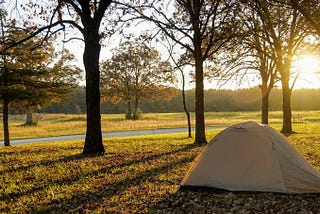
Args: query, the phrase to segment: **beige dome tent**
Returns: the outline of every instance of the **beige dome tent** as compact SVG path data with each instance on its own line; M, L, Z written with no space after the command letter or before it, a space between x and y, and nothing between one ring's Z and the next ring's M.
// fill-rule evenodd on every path
M314 168L307 161L281 133L266 125L262 125L255 122L247 122L234 125L224 130L211 140L200 155L196 158L195 162L183 180L181 187L208 187L231 191L256 191L269 192L292 193L320 193L320 173Z

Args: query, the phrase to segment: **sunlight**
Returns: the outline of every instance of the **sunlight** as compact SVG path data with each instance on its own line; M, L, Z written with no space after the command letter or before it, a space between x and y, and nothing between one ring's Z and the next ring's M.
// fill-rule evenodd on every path
M313 55L309 54L304 54L306 55L301 55L296 58L293 63L293 67L296 72L299 72L299 77L294 86L296 89L301 88L319 88L320 84L320 57L318 56Z
M320 59L314 56L310 55L303 55L298 59L297 64L298 62L298 67L301 73L318 73L320 69Z

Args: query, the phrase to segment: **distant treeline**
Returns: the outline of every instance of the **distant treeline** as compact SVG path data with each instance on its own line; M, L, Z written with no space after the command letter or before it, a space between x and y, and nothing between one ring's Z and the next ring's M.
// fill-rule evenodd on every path
M260 89L257 86L256 88L233 90L205 90L205 111L208 112L235 111L259 111L261 106L260 101ZM84 88L77 88L67 99L60 103L52 105L42 109L41 112L52 113L80 114L85 113L86 106L85 103L85 92ZM292 92L292 110L320 110L320 89L299 89ZM139 104L141 111L145 113L154 112L183 112L183 110L181 91L179 91L178 95L169 102L154 102L150 103L142 102ZM282 100L281 89L276 88L272 90L270 97L270 103L269 107L270 111L277 110L281 110L282 106ZM127 108L125 103L112 104L111 102L101 104L101 113L125 113ZM194 90L186 90L186 101L189 111L194 112Z

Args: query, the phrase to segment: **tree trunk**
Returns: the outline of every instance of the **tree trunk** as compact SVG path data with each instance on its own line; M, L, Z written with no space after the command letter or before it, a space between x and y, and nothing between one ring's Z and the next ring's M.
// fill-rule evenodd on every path
M268 93L263 96L262 95L262 99L261 114L262 112L261 117L261 123L264 124L269 124L268 120L269 104L269 93Z
M83 56L83 60L86 74L86 97L87 125L85 143L83 151L83 154L100 154L105 152L102 141L101 125L100 104L100 91L99 86L100 78L99 63L100 51L101 47L99 43L100 37L97 29L93 26L92 25L92 29L88 30L85 36L85 48Z
M195 112L196 126L195 139L194 144L200 145L208 143L207 142L205 133L205 129L204 108L204 93L203 72L203 61L201 55L201 45L199 46L200 50L196 51L195 52L195 68L196 78L195 99Z
M127 103L127 108L128 106L127 112L126 119L131 120L132 118L132 116L131 103L129 100Z
M188 138L192 138L191 122L190 114L187 110L186 112L188 125Z
M25 125L30 126L34 124L33 119L33 114L31 108L27 108L26 116L26 120Z
M3 74L4 80L4 84L3 103L3 122L4 140L4 145L6 146L10 146L9 126L9 100L8 81L8 71L6 67L4 67L4 76ZM6 63L6 56L4 53L3 58L4 63Z
M196 126L195 139L194 144L200 145L208 143L207 142L205 132L204 106L204 85L203 80L204 82L203 71L203 62L201 44L202 46L202 41L200 27L200 14L198 14L200 10L197 8L195 10L197 14L193 17L192 24L193 22L194 37L193 41L194 47L195 72L195 79L196 83L195 90L195 112ZM194 5L196 8L200 6L195 1Z
M195 140L194 144L202 145L207 143L205 132L205 128L204 109L204 92L203 75L203 71L202 62L201 64L196 62L196 80L195 99L195 106L196 126Z
M138 113L139 115L139 99L137 98L135 98L134 102L134 106L133 119L135 120L139 120L140 119Z
M292 132L292 120L291 101L291 90L289 86L289 81L288 77L287 79L285 78L282 82L282 87L283 105L283 125L281 131L281 133L286 134L291 134Z
M4 96L3 103L3 123L4 139L4 145L6 146L10 146L9 129L9 102L6 96Z
M196 81L195 92L195 110L196 128L195 139L194 144L201 145L207 143L205 132L204 106L204 86L203 67L202 46L202 35L200 25L201 21L200 20L200 1L196 1L192 3L193 5L195 14L192 17L192 22L194 34L193 39L194 50L195 70L195 77Z
M181 71L182 79L182 97L184 110L186 114L187 118L188 128L188 138L192 138L191 125L190 113L189 112L186 105L185 88L185 78L184 74L182 70L179 71Z
M268 120L269 104L269 98L270 90L268 90L268 88L267 83L262 83L261 88L261 123L264 124L268 124Z
M139 106L139 101L136 97L135 99L134 106L134 114L135 116L138 112L138 107L139 109L138 104Z

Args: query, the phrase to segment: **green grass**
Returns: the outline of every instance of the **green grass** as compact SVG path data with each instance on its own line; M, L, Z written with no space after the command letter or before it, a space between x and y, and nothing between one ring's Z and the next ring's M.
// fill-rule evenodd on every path
M0 213L320 213L320 196L311 194L299 195L293 195L262 193L225 193L219 194L203 192L178 191L179 185L195 157L203 149L192 145L193 139L186 138L184 134L172 134L168 135L159 135L105 139L104 144L106 151L106 155L90 157L81 155L83 142L79 141L7 147L0 147L0 157L1 161L0 170ZM294 128L298 133L289 137L306 158L320 171L320 124L304 124L294 124ZM207 131L207 136L210 140L219 131Z
M24 122L24 115L10 115L10 139L32 138L67 135L80 134L85 134L86 128L86 115L45 114L34 115L38 122L36 126L21 126ZM149 129L168 128L187 127L186 117L184 113L150 113L144 114L142 120L132 121L128 121L124 119L124 115L120 114L114 114L102 115L101 120L103 132L123 131L130 130ZM249 120L260 121L260 112L207 112L205 115L206 126L225 126L240 122ZM320 111L298 111L293 113L293 123L297 124L320 123ZM270 124L274 126L279 126L282 122L282 112L270 112ZM195 127L194 113L191 113L192 122L192 126ZM4 136L0 135L0 140L2 140ZM0 124L0 130L2 130L2 124Z

